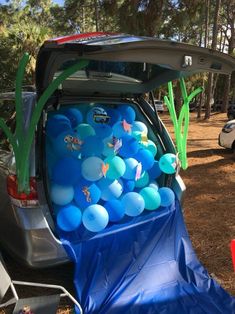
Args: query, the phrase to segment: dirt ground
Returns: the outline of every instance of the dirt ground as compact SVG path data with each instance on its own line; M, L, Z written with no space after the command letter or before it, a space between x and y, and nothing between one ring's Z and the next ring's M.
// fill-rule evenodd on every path
M215 278L225 289L233 295L235 295L235 274L233 270L230 251L230 243L231 239L235 238L235 156L228 150L223 149L218 144L218 135L227 120L226 114L214 114L209 121L197 121L195 113L191 113L188 142L188 162L189 166L186 171L181 170L181 175L187 188L184 205L183 205L186 224L195 250L199 259L207 269L211 276ZM163 120L171 134L173 129L168 117L164 116Z
M187 187L185 199L183 207L185 220L192 242L199 259L213 277L229 292L235 296L235 274L232 267L230 248L230 243L231 239L235 238L235 155L228 151L222 148L218 144L218 135L221 129L227 120L226 114L214 114L209 121L197 121L195 113L191 113L191 119L189 131L188 148L188 156L189 168L185 171L181 170L181 174ZM46 270L30 270L20 265L8 256L6 261L9 268L10 273L14 279L37 281L51 283L62 284L74 294L72 279L73 277L73 270L72 265L66 265L52 269ZM41 289L37 290L20 290L22 296L28 296L38 295L40 293L44 294L46 291ZM163 114L161 117L170 132L173 130L172 125L167 114ZM60 314L70 312L59 310ZM0 310L0 314L7 313Z

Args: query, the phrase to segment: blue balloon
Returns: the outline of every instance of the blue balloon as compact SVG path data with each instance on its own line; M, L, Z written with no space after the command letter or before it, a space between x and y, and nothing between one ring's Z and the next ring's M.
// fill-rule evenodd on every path
M176 172L176 155L175 155L171 153L167 153L162 156L159 161L159 166L162 172L166 173L167 174L172 174Z
M57 220L57 224L60 229L64 231L69 232L76 230L80 225L82 220L82 214L79 208L72 204L69 204L68 206L62 207L58 213L56 220Z
M126 167L125 163L120 157L116 156L109 156L104 160L104 164L109 166L106 174L107 178L115 180L116 179L120 178L125 173Z
M152 167L154 163L154 158L152 154L146 149L141 149L132 157L134 158L139 162L141 163L143 171L145 171L151 168L153 168Z
M47 169L50 180L52 177L52 170L58 158L58 156L56 156L53 150L52 146L48 140L46 143L46 157Z
M88 111L86 119L87 119L87 123L88 123L93 126L108 124L110 119L110 118L108 115L106 110L102 107L94 107Z
M54 115L49 117L49 118L46 125L46 133L49 137L54 138L55 138L61 133L67 131L71 131L71 124L69 119L65 116L61 114L56 114Z
M113 131L111 127L108 125L103 124L101 125L94 126L95 131L97 136L100 136L98 137L105 139L103 138L109 137L111 136Z
M143 172L143 173L139 179L135 182L135 186L138 188L141 188L146 186L147 184L148 186L149 181L149 177L148 172Z
M82 114L78 109L74 108L70 108L66 109L62 109L62 112L70 121L72 128L76 128L81 122L82 124L83 118Z
M103 140L104 148L102 154L107 157L108 156L115 156L114 146L113 142L113 138L112 136L110 137L104 138Z
M104 204L104 208L105 207L107 211L109 216L109 220L113 222L116 222L120 220L124 217L125 213L125 209L124 208L119 200L110 200Z
M101 199L105 201L107 201L119 198L121 195L123 191L123 187L121 183L121 181L115 180L111 180L107 178L102 178L101 180L97 182L97 184L101 191Z
M83 178L89 181L96 181L103 177L102 169L103 161L103 160L97 157L89 157L83 161L81 167L81 171Z
M145 188L141 189L140 194L143 198L145 203L145 208L148 210L154 210L160 207L161 202L161 198L159 193L155 188L151 187L143 187Z
M143 122L139 121L134 121L132 125L132 132L136 132L137 131L142 132L146 134L148 133L148 129L146 125Z
M109 217L108 213L104 207L96 204L97 205L92 205L86 208L83 214L82 219L83 224L85 227L87 229L92 232L98 232L104 229L107 225L109 221Z
M104 145L100 137L96 136L90 136L86 137L82 146L81 151L82 157L97 156L101 156L104 149Z
M131 180L123 180L123 187L124 193L131 192L134 190L135 186L135 181Z
M120 138L125 136L132 133L130 132L132 131L127 131L125 130L123 125L123 121L120 121L116 122L113 126L113 134L116 138Z
M125 210L125 214L132 217L140 215L144 210L145 206L145 203L143 197L139 194L135 192L130 192L126 194L122 197L121 203Z
M82 180L75 186L74 191L74 199L76 203L79 207L83 209L91 205L95 204L99 201L101 194L101 192L97 185L88 181Z
M51 184L50 191L50 197L53 203L54 203L57 205L63 206L68 204L73 200L74 194L74 188L71 186L62 186L55 184Z
M124 159L125 165L126 165L126 169L123 175L123 178L129 180L135 180L136 173L138 164L138 161L136 159L132 158L126 158L128 159Z
M67 131L60 134L54 139L53 144L53 148L55 153L59 156L72 156L77 158L81 151L82 143L81 139L78 136L74 131L70 130L71 131Z
M159 177L160 177L160 176L162 173L161 168L160 170L159 162L155 160L153 165L151 169L148 170L149 175L150 179L155 179Z
M110 118L108 124L111 126L113 126L116 122L121 121L121 117L122 118L120 113L119 113L118 109L108 108L107 107L106 111L108 115Z
M160 187L158 191L160 195L161 199L161 206L166 207L167 207L173 204L175 200L175 195L174 193L170 188L166 187Z
M136 139L130 135L125 135L125 136L121 138L122 142L122 145L118 153L119 153L119 155L125 158L131 157L137 153L139 148L139 145Z
M55 164L52 170L52 180L56 183L60 185L68 186L76 184L81 177L81 161L75 158L66 156L66 157L59 159Z
M127 105L120 105L118 109L122 116L122 119L124 119L129 123L131 124L135 119L136 118L136 114L135 111L131 106Z
M86 137L95 135L95 131L93 127L88 124L82 123L83 124L79 124L75 129L79 138L82 140L84 140Z

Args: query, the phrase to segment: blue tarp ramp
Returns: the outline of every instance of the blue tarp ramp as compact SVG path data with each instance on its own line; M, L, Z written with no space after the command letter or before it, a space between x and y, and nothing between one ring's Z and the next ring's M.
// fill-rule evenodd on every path
M211 278L205 268L200 264L194 251L184 223L180 204L177 202L169 208L161 208L151 213L133 218L121 225L115 225L104 232L95 235L86 231L71 235L62 232L61 238L69 254L75 265L74 283L76 287L77 294L85 313L114 314L124 313L137 314L205 314L230 314L235 313L235 298L231 297L215 280ZM84 239L79 242L79 237Z

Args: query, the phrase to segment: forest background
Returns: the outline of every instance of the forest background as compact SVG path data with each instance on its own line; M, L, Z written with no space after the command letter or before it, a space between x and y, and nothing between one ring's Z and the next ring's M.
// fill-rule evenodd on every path
M109 0L57 0L56 4L51 0L1 0L0 5L0 93L14 90L15 78L19 61L25 51L32 55L28 66L24 84L34 86L34 74L37 54L40 47L46 39L70 34L97 31L126 33L130 34L155 37L159 39L178 41L217 50L235 56L235 0ZM231 102L235 102L235 73L231 76L204 73L195 75L186 81L189 91L199 86L204 86L204 91L195 102L198 112L199 119L203 114L204 119L209 119L213 108L225 112ZM166 86L163 86L154 91L156 99L162 99L166 92ZM176 107L181 105L179 83L174 81L176 89Z

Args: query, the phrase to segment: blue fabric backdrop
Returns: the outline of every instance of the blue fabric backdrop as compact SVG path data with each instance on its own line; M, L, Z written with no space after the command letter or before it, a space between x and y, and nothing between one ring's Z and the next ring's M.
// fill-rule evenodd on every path
M85 313L132 314L200 314L204 313L213 314L230 314L235 313L235 300L209 276L207 272L197 259L187 232L182 215L180 204L176 202L174 206L145 214L118 225L114 225L96 235L83 232L79 234L60 234L69 255L75 264L75 270L74 283L76 287L78 296Z

